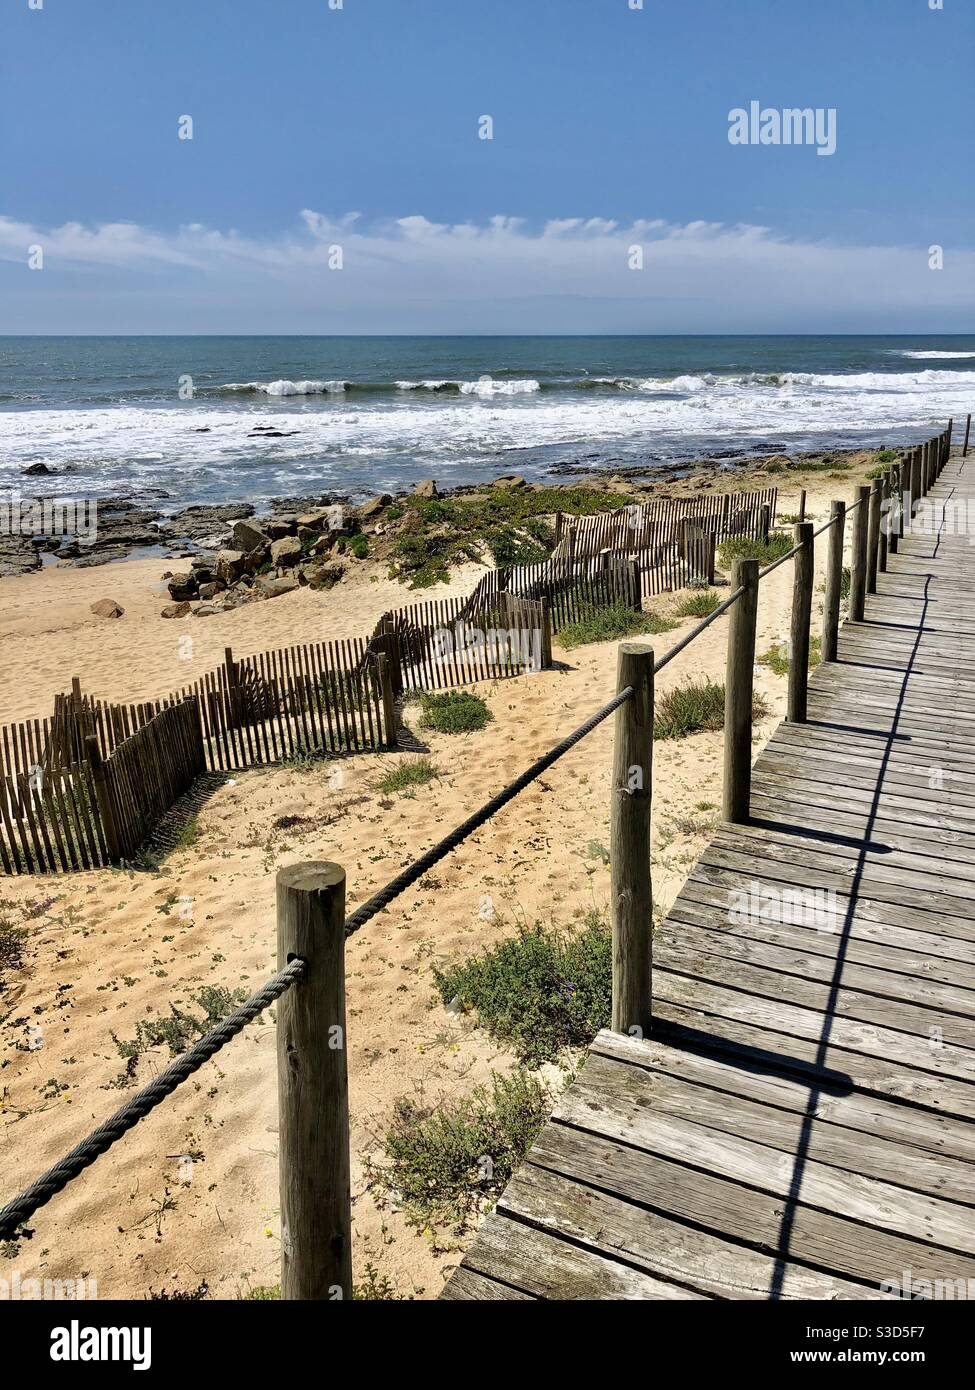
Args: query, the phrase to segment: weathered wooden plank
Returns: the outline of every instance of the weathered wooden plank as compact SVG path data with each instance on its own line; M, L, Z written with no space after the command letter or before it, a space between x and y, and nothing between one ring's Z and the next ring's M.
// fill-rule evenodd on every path
M496 1211L488 1216L464 1262L464 1266L474 1272L510 1285L537 1298L563 1300L696 1300L704 1296L565 1241L557 1237L521 1224Z

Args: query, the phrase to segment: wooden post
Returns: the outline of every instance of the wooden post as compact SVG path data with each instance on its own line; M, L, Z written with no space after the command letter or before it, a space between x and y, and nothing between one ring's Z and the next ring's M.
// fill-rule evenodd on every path
M635 612L642 612L642 582L639 558L632 557L627 561L631 600L631 606Z
M868 511L870 491L866 485L859 485L858 490L858 504L855 509L852 537L851 581L849 615L851 621L862 621L864 616L864 601L866 581L867 558Z
M380 691L384 740L383 745L386 750L393 750L397 748L395 696L393 689L389 658L385 651L381 651L376 654L376 661Z
M954 418L950 416L944 438L941 461L942 470L950 455L953 433Z
M794 557L794 578L790 633L787 713L787 722L794 723L806 722L807 714L807 696L814 558L813 525L810 521L794 525L794 542L802 547Z
M869 499L867 550L866 592L872 594L877 593L877 578L882 496L882 487L880 479L874 479L871 485Z
M901 471L899 462L892 465L888 472L888 490L889 502L887 536L887 549L889 554L897 554L900 530L901 496Z
M612 1030L640 1038L649 1037L652 1011L652 904L650 840L654 691L654 650L636 642L622 642L618 650L618 691L632 686L634 693L616 712L615 719L610 842L612 950L613 961Z
M278 871L276 883L278 969L298 957L306 962L306 976L284 994L276 1005L279 1113L279 1171L282 1256L281 1300L329 1301L352 1298L350 1162L344 959L345 871L328 861L289 865Z
M228 701L228 716L230 727L237 728L241 725L240 710L240 702L238 692L238 673L236 664L233 658L232 648L228 646L225 650L224 663L225 667Z
M911 454L911 518L916 514L918 504L922 495L922 481L921 451L920 447L915 447Z
M555 513L555 528L554 532L556 545L561 541L563 533L564 521L564 514L561 510Z
M899 502L897 516L897 529L898 541L905 537L905 512L910 516L911 499L910 495L911 481L911 468L910 457L909 453L902 455L898 464L898 496Z
M888 477L886 473L880 478L880 519L878 553L878 570L886 573L887 565L890 497L890 490Z
M805 488L800 491L799 514L799 522L805 522L806 506L806 500L807 494Z
M726 671L723 809L723 818L729 822L747 823L750 811L751 750L753 703L753 685L758 595L758 561L753 559L735 559L731 582L732 591L742 587L744 591L730 610Z
M822 659L825 663L837 661L839 616L842 580L844 545L845 515L845 502L833 500L831 504L831 519L833 523L827 533L827 563L823 620Z
M551 606L548 597L542 596L541 601L541 659L542 669L551 669L553 664L552 647L552 640L553 636L552 627Z
M969 446L971 423L972 416L970 412L966 418L966 424L962 456L963 458L967 456Z
M574 522L566 527L566 548L567 558L570 565L574 563L576 553L577 531L577 527Z
M85 754L90 768L99 814L103 829L106 851L109 862L116 862L122 858L122 845L113 797L109 783L108 776L96 735L90 734L85 738Z
M763 504L760 510L760 538L763 542L767 542L769 537L771 522L771 507L767 504Z

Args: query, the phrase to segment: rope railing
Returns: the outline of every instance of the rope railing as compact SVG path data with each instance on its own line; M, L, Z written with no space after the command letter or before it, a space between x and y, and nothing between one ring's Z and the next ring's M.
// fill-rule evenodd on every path
M653 737L653 678L719 618L732 611L726 687L724 819L747 820L749 802L753 671L758 584L789 559L796 559L789 697L789 719L804 719L812 587L812 540L840 523L829 554L823 660L832 659L825 636L832 608L833 627L838 614L845 517L867 502L855 525L852 594L887 564L882 529L893 546L898 527L880 527L881 498L895 495L888 475L849 506L834 502L834 516L814 531L806 521L797 524L798 544L760 571L756 559L735 560L731 593L656 662L652 650L636 643L621 643L618 693L348 916L345 912L345 875L335 864L288 866L278 874L278 958L289 963L27 1188L0 1209L0 1239L10 1239L27 1220L136 1125L268 1007L300 983L309 996L278 1023L282 1174L282 1297L329 1298L351 1296L348 1105L345 1051L344 941L382 911L604 721L617 712L611 855L614 947L613 1028L630 1034L649 1026L649 876L650 750ZM894 471L898 490L906 482L912 505L935 481L950 453L950 430L907 453ZM285 1184L284 1173L291 1165L300 1169L301 1181ZM328 1148L329 1164L308 1147L313 1141ZM321 1240L322 1212L334 1235ZM334 1030L341 1031L342 1045L333 1047Z
M204 1036L20 1194L0 1209L0 1239L10 1239L21 1225L145 1117L248 1024L302 978L306 964L298 958L269 979L266 984Z

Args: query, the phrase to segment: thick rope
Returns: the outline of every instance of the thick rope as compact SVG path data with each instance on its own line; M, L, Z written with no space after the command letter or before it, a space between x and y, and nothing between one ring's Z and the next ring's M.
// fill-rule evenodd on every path
M394 878L389 883L346 918L345 930L347 937L356 931L420 878L538 777L559 758L573 747L633 695L632 687L627 686L563 740L552 748L448 835Z
M149 1113L248 1024L303 977L306 962L296 959L270 979L265 985L212 1030L204 1036L44 1174L0 1210L0 1239L11 1239L19 1227Z

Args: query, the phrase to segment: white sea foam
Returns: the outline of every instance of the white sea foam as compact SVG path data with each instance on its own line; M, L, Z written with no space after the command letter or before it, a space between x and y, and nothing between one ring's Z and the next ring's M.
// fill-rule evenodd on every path
M315 410L305 401L255 399L242 410L238 397L161 406L133 405L0 412L0 482L20 486L23 466L41 460L57 470L69 468L73 488L91 484L112 491L128 478L166 489L174 497L194 491L202 478L210 492L231 496L279 491L308 472L350 489L388 467L378 482L393 484L404 457L423 460L425 468L445 474L476 459L495 465L504 450L549 447L680 449L681 440L715 439L745 447L753 440L876 435L892 427L927 428L970 410L975 378L971 371L923 368L904 372L743 374L722 377L693 374L670 379L648 378L625 390L538 391L535 379L492 380L477 393L390 391L373 404L370 395L340 394ZM281 437L269 438L254 427L272 425Z
M915 359L966 359L975 358L975 352L967 351L932 350L899 350L898 355Z
M231 383L217 389L228 392L263 394L273 397L297 396L327 394L341 394L345 392L347 383L341 380L310 380L294 381L283 379L270 382Z
M497 395L511 395L534 394L540 390L540 383L534 379L498 380L489 376L483 376L477 380L462 382L460 388L462 394L486 397Z

